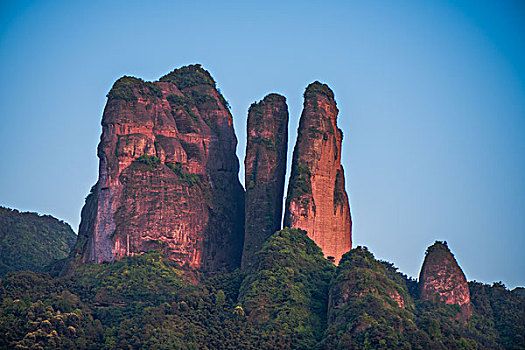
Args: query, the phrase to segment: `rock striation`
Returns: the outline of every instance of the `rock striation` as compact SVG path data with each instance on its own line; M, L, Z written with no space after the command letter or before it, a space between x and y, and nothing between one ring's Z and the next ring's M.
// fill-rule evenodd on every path
M447 304L456 304L460 306L464 317L469 317L471 313L470 293L468 284L464 274L448 247L446 242L437 241L427 249L426 254L419 277L419 295L421 300L429 300L435 302L443 302Z
M153 250L160 250L171 259L185 266L207 270L240 266L244 229L244 191L238 179L239 163L235 153L237 142L233 128L232 116L224 98L218 91L211 75L199 65L191 65L173 71L154 83L131 77L123 77L116 82L109 93L102 121L102 136L98 147L99 167L99 178L86 200L82 213L78 242L73 254L78 261L108 261Z
M252 265L254 260L254 254L262 248L264 242L275 232L281 228L283 194L285 181L288 133L288 110L285 97L277 94L270 94L258 103L252 104L249 110L247 125L247 143L245 161L245 177L246 191L245 214L245 237L242 261L242 267L246 268Z
M307 231L309 237L313 239L322 249L325 256L337 264L344 253L351 249L351 218L347 194L345 190L344 172L341 163L341 144L343 135L341 130L337 127L337 119L338 111L332 90L327 85L315 82L308 86L304 94L304 104L299 126L297 141L294 149L292 166L286 203L284 225L288 227L297 228Z

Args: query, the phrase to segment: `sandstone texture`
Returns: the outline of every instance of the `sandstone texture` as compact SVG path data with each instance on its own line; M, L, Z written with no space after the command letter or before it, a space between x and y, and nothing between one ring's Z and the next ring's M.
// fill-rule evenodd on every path
M282 206L286 167L288 130L288 110L285 97L275 94L270 94L258 103L253 103L249 110L247 125L247 144L245 162L246 201L245 206L245 237L242 261L243 269L253 265L254 254L262 248L264 242L275 232L281 229Z
M293 155L293 160L285 210L284 226L298 228L307 231L309 237L313 239L322 249L325 257L337 264L343 254L351 250L351 218L347 194L345 190L344 172L341 163L341 152L342 132L337 126L337 119L338 111L332 90L327 85L315 82L308 86L304 94L304 104L299 126L297 140Z
M469 317L471 313L470 294L468 283L464 274L448 247L446 242L442 242L436 241L433 245L428 248L419 277L419 292L421 300L428 300L436 302L443 302L447 304L456 304L461 307L463 316Z
M153 250L160 250L168 257L184 266L206 270L235 267L240 265L244 231L244 191L238 180L239 163L235 153L237 142L234 132L232 118L227 103L218 91L210 74L197 64L177 69L155 82L145 82L137 78L123 77L115 83L109 94L102 121L102 136L98 147L99 167L99 178L87 199L83 209L78 241L73 254L77 261L108 261Z

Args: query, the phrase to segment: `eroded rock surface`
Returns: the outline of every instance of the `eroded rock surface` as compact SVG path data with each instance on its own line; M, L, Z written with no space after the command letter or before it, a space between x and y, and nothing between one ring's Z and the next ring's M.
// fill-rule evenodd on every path
M285 97L275 94L270 94L258 103L254 103L249 109L247 127L247 144L245 162L245 182L246 186L245 237L242 263L243 269L253 265L254 254L262 248L264 242L275 232L281 229L282 206L286 167L288 128L288 110Z
M440 301L449 304L456 304L460 306L462 310L462 314L467 317L471 315L470 296L469 287L465 276L448 247L447 243L436 241L433 245L428 248L419 277L419 292L421 300Z
M308 86L304 94L304 104L299 126L297 140L294 151L290 182L288 190L285 212L285 226L305 230L312 239L321 247L326 258L338 263L342 255L351 249L351 218L347 194L345 190L344 172L341 163L341 152L342 132L337 126L337 119L338 111L333 93L327 85L315 82Z
M240 264L244 232L244 192L238 180L239 163L235 153L237 142L234 132L232 118L226 102L218 91L211 76L197 64L177 69L154 83L130 77L123 77L116 82L109 94L102 121L103 132L98 148L99 166L99 178L83 208L78 242L74 253L79 261L107 261L152 250L160 250L171 259L189 267L211 270L223 267L232 268Z

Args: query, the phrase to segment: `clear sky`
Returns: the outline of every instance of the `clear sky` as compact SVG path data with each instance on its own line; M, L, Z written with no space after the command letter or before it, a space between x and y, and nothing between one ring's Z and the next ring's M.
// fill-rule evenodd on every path
M427 247L437 240L446 240L469 279L486 282L503 281L508 287L525 286L525 9L524 1L210 1L5 1L0 2L0 205L51 214L70 223L77 231L84 199L97 178L98 164L96 149L101 131L100 122L108 90L121 75L132 75L153 81L177 67L198 62L209 70L232 107L239 144L237 152L242 164L244 157L246 116L249 105L273 91L287 96L290 113L290 156L294 145L304 88L315 79L332 86L340 110L339 125L344 132L343 161L354 224L353 245L366 245L378 258L390 261L410 276L417 277Z

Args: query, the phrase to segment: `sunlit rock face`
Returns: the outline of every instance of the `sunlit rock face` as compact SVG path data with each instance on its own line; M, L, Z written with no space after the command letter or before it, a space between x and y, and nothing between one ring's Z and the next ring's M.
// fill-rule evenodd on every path
M332 90L327 85L315 82L308 86L304 94L304 104L299 126L297 140L294 151L291 174L286 203L284 225L288 227L298 228L307 231L309 237L313 239L322 249L325 257L333 261L337 264L343 255L351 249L351 228L352 224L347 194L345 190L345 182L344 173L341 163L341 152L342 132L337 126L337 119L338 111Z
M426 254L419 277L419 292L421 300L428 300L436 302L443 302L447 304L456 304L460 306L462 311L462 316L469 317L471 314L470 293L466 277L448 247L447 243L436 241L433 245L428 248Z
M246 201L245 236L242 264L243 268L249 267L254 263L255 253L261 249L264 242L275 232L281 229L282 206L286 167L288 128L288 110L285 97L275 94L270 94L258 103L253 103L249 110L247 125L247 144L245 162Z
M123 77L116 82L109 94L102 121L102 136L98 147L99 167L99 178L83 208L78 242L73 254L81 261L108 261L153 250L160 250L171 259L185 266L207 270L237 267L240 263L244 232L244 191L238 180L239 163L235 153L237 142L234 132L232 118L227 103L218 91L210 74L198 65L179 68L155 82L145 82L137 78Z

